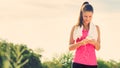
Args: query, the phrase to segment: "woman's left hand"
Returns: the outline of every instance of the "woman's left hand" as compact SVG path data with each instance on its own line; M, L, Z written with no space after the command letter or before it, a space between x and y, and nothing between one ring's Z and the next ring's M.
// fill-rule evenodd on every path
M94 39L90 39L92 40L88 40L88 43L93 44L95 47L95 45L97 41Z

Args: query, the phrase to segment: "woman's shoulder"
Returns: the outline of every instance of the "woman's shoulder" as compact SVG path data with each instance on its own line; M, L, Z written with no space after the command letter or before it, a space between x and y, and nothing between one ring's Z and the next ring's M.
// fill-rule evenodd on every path
M98 30L99 30L99 26L97 25L95 25L97 29Z
M96 26L98 33L100 33L100 29L98 25L96 25Z
M96 28L100 28L98 27L100 26L96 25L95 24Z
M77 25L73 25L72 27L72 31L73 31L78 27L80 26Z

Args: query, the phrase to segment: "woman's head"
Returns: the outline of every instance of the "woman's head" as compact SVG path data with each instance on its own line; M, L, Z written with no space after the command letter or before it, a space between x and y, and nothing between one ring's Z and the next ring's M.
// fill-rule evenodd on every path
M82 26L85 22L85 24L89 24L92 18L93 12L94 12L93 9L92 4L91 6L88 2L84 2L81 7L80 14L78 21L78 24L76 24Z

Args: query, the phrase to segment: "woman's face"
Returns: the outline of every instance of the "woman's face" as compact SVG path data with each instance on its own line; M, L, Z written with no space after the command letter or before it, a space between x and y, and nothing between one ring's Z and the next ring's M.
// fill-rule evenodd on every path
M84 12L83 13L83 21L85 24L89 24L92 18L93 14L94 13L90 11L86 11Z

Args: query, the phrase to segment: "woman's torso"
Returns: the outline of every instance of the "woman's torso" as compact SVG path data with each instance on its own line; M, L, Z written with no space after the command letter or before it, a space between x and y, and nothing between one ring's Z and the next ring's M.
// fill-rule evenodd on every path
M96 54L95 53L95 49L93 44L88 43L88 44L81 46L80 47L76 49L75 55L73 59L73 62L87 65L97 65ZM78 42L84 39L85 39L88 34L88 30L84 30L83 29L81 38L78 38L74 41Z

